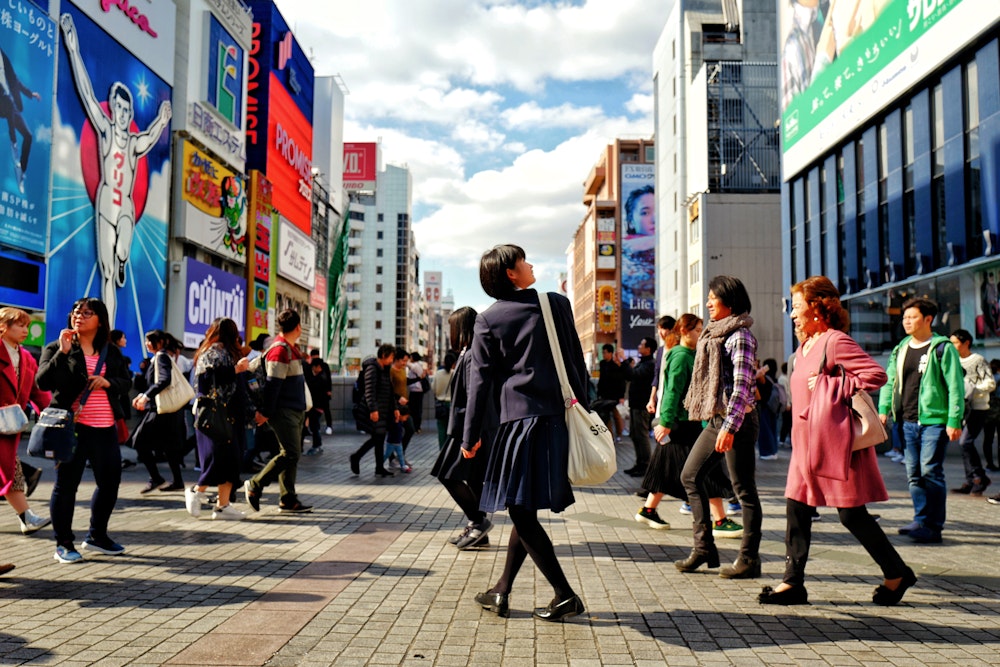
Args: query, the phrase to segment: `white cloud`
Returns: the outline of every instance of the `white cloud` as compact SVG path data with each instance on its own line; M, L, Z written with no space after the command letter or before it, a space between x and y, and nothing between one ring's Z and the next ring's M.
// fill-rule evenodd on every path
M624 104L624 108L631 113L638 114L643 114L652 117L654 106L654 102L653 95L649 94L636 94Z
M542 108L536 102L531 101L514 108L509 108L500 113L504 124L508 128L525 129L548 128L587 127L592 125L603 117L603 110L597 106L580 107L565 103L556 107Z

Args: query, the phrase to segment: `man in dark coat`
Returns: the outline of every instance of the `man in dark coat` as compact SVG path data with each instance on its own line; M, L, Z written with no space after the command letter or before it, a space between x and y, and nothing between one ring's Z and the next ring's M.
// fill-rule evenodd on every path
M376 463L375 474L383 477L393 475L385 469L383 464L385 440L390 420L398 420L399 416L398 400L393 390L389 374L389 370L395 359L395 346L387 343L379 347L375 358L368 358L362 363L363 390L364 402L369 411L369 416L372 426L371 437L355 452L350 457L351 471L356 475L360 473L360 459L371 449L375 449Z
M624 400L626 388L626 378L622 368L623 355L620 350L616 353L614 345L606 344L602 346L603 359L599 363L599 377L597 387L598 398L604 401L614 401L615 408L610 412L616 433L616 439L621 437L624 433L624 425L621 415L617 409L617 404ZM612 428L611 420L606 420L608 427Z
M637 477L644 476L650 457L650 448L649 435L651 416L646 407L649 395L648 389L653 379L655 371L655 362L652 355L656 347L656 340L645 336L638 345L639 361L633 366L626 364L621 365L625 376L629 381L630 434L636 453L635 467L625 470L626 474Z

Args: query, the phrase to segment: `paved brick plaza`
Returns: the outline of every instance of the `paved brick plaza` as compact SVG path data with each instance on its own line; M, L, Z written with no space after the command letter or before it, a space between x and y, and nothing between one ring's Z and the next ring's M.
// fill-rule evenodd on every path
M529 561L515 587L510 620L482 612L472 600L501 570L508 527L505 514L498 515L490 549L460 553L445 541L465 523L441 486L427 474L438 448L430 427L410 445L415 473L378 481L367 458L360 477L351 476L345 460L362 437L345 429L327 440L324 455L302 459L299 492L317 507L313 515L278 516L276 486L268 490L261 513L239 524L189 518L180 493L139 496L145 477L140 467L126 471L110 534L129 548L120 558L85 554L85 564L64 566L52 560L51 528L23 538L9 509L0 532L0 561L17 563L17 569L0 580L0 664L193 665L602 665L849 665L1000 664L1000 508L977 498L951 496L944 545L916 546L894 532L913 517L901 466L880 458L892 499L873 508L921 580L898 608L878 608L869 601L880 574L828 508L815 528L808 582L811 606L784 608L761 607L754 599L762 584L778 582L783 568L784 503L782 493L787 458L758 464L764 511L764 576L759 581L727 581L706 572L682 576L671 564L690 550L690 526L673 501L663 503L661 514L674 525L671 531L652 531L630 519L639 505L630 479L620 474L603 487L577 490L577 503L562 515L544 514L566 572L585 600L588 614L563 625L533 620L529 612L552 596ZM82 485L74 524L79 545L86 533L87 502L93 487L89 474ZM946 466L950 486L958 485L961 458L953 446ZM42 510L53 485L50 469L32 500ZM631 444L619 446L622 469L632 463ZM735 556L735 544L720 541L724 559Z

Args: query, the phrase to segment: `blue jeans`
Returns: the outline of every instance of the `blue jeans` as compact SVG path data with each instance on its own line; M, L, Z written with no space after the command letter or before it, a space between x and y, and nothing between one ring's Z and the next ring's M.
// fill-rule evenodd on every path
M408 465L405 460L403 447L401 443L386 443L385 445L385 450L383 458L383 467L386 461L388 461L391 456L395 455L399 464L401 469L408 467Z
M948 441L948 436L945 425L924 425L914 422L902 422L900 426L909 488L914 507L914 520L924 526L939 533L943 527L946 511L946 491L943 463Z

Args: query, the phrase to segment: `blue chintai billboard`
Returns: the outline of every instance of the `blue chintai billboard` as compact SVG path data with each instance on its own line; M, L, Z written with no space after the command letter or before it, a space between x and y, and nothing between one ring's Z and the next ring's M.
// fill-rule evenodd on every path
M135 360L147 355L141 341L146 331L163 327L170 182L170 86L94 21L68 3L62 3L65 11L60 18L61 45L58 50L59 69L54 138L53 198L48 257L47 317L60 323L76 299L86 296L99 298L108 306L112 327L124 330L130 347L125 352ZM60 327L49 326L49 339L54 339Z
M49 191L50 154L52 146L53 62L56 52L56 24L37 7L26 2L5 5L0 27L0 119L6 127L8 142L0 142L0 244L17 248L41 256L45 254L47 226L46 221Z

